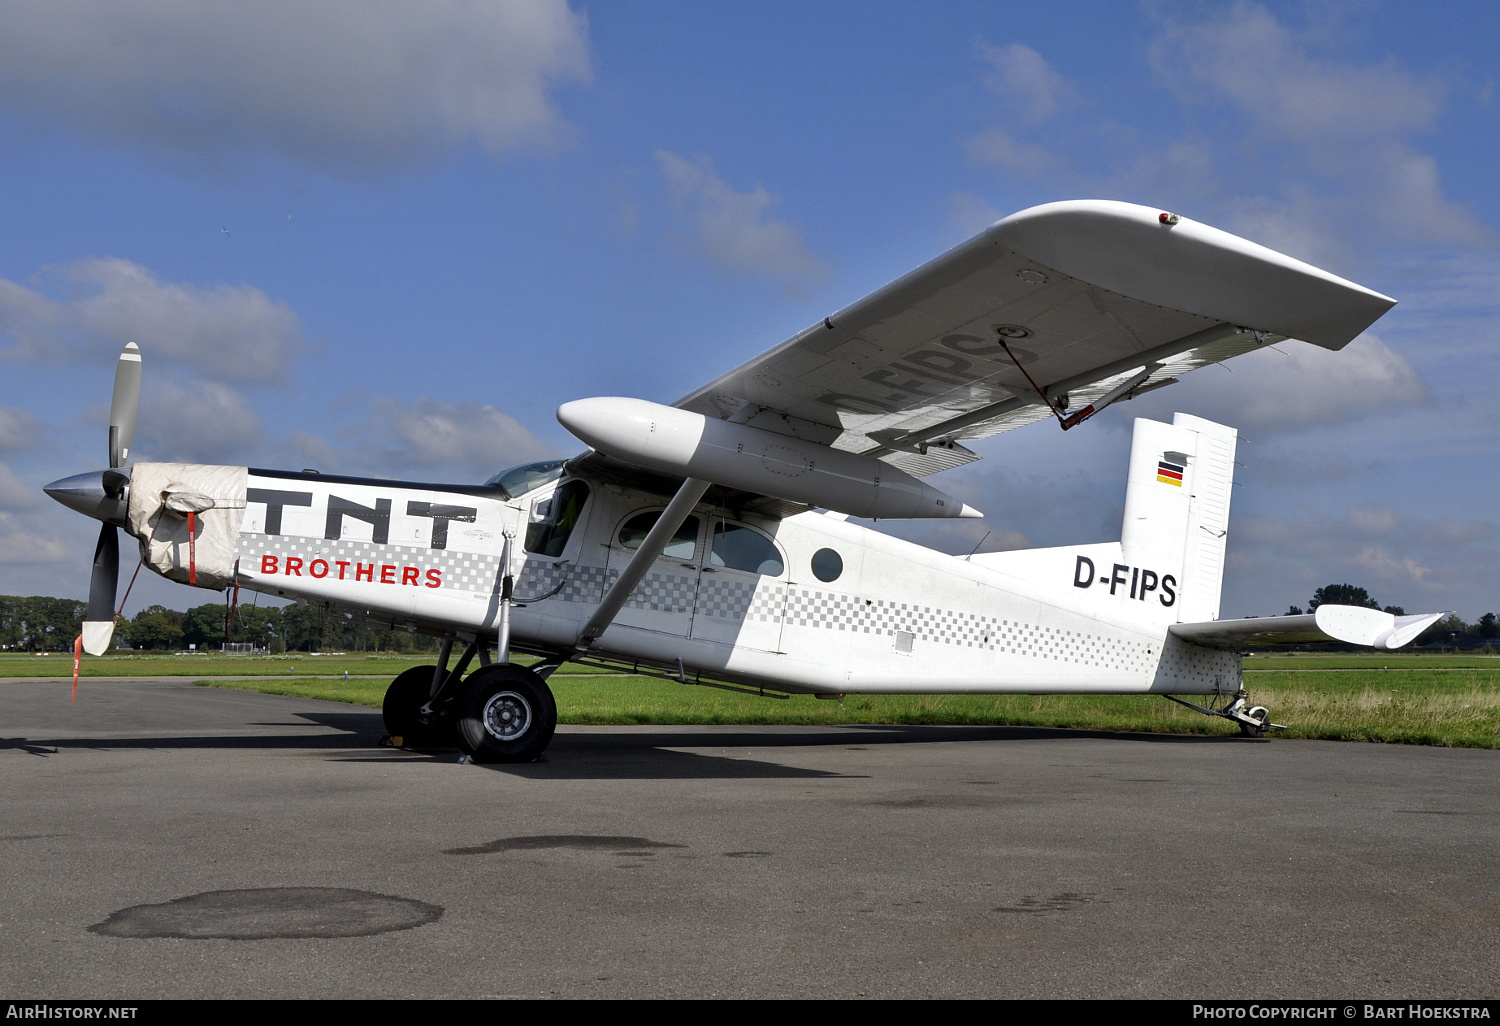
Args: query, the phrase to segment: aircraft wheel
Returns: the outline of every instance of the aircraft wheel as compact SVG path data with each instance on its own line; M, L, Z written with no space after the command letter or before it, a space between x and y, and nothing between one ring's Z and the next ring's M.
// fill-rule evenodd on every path
M401 746L408 747L442 743L442 731L419 721L418 717L420 709L429 700L435 667L428 665L413 667L400 673L388 688L383 701L382 714L386 730L392 738L401 738Z
M1269 711L1264 707L1257 706L1246 710L1246 715L1258 721L1256 727L1242 721L1239 725L1242 736L1250 738L1261 738L1266 732L1269 721Z
M460 747L478 762L527 762L536 759L550 743L556 726L557 716L554 698L546 683L529 669L511 663L480 668L465 680L456 724Z

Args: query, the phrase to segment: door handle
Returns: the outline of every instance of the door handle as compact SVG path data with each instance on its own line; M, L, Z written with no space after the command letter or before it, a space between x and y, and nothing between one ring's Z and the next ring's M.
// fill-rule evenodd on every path
M715 573L720 571L716 568L708 567L706 566L702 568L702 573Z
M679 565L686 569L695 570L699 568L696 565L688 563L680 563Z

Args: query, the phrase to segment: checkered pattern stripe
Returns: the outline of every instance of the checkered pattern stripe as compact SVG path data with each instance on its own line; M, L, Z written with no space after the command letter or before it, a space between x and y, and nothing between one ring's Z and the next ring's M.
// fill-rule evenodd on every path
M523 603L553 599L560 601L593 604L601 603L608 580L603 567L582 566L527 559L516 582L515 600Z
M356 581L357 564L374 568L369 579L361 576L359 580L379 582L381 565L395 565L399 581L401 567L416 567L420 572L420 585L427 585L426 570L433 569L441 571L442 588L446 589L490 594L495 588L499 557L393 544L377 545L371 542L348 539L321 539L280 536L267 536L242 549L241 572L260 574L260 556L269 554L278 557L278 567L284 570L286 557L300 557L303 561L301 576L311 577L310 563L321 558L330 564L326 580L339 580L339 561L350 564L344 571L344 581Z
M786 589L778 584L757 589L745 581L720 579L705 576L699 584L696 616L740 623L746 620L768 622L779 620L785 597Z
M771 622L779 618L786 589L781 586L755 588L747 582L718 579L705 576L700 584L693 575L654 571L647 574L624 604L626 608L685 614L694 611L695 598L697 603L696 615L740 622L747 618ZM593 566L579 566L528 559L518 580L516 597L521 602L555 601L598 604L620 576L619 571Z
M1153 667L1152 651L1146 642L1107 637L957 611L861 597L842 593L795 587L789 590L785 614L786 628L801 627L894 636L898 631L911 633L916 640L1047 660L1142 673Z
M684 614L692 612L696 588L696 580L694 576L655 572L649 572L635 589L624 605L629 608ZM619 571L609 571L609 582L612 587L619 576Z

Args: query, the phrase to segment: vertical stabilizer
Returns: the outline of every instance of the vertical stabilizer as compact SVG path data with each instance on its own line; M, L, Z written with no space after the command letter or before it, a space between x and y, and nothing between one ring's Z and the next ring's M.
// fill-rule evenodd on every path
M1122 533L1124 561L1135 566L1158 567L1175 579L1179 598L1172 609L1178 622L1208 621L1218 618L1237 434L1234 429L1179 412L1171 425L1143 419L1135 420Z

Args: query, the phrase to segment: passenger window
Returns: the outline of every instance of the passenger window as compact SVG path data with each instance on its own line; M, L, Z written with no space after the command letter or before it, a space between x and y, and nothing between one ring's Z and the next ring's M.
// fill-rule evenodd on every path
M839 578L843 571L843 562L841 556L834 550L830 548L823 548L816 551L811 560L811 569L817 579L824 582L832 582Z
M681 525L663 551L663 556L689 561L694 557L700 521L697 517L690 516ZM628 550L638 549L651 529L661 517L662 510L637 515L629 519L620 530L618 538L621 545Z
M525 549L532 554L553 557L560 556L564 550L571 534L576 526L589 494L588 486L583 481L573 480L565 483L558 488L547 507L547 514L542 521L528 525L525 541Z
M769 539L753 529L740 525L720 521L715 523L711 557L711 566L776 577L783 573L784 567L779 551Z

